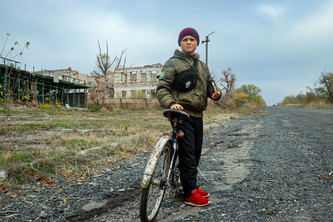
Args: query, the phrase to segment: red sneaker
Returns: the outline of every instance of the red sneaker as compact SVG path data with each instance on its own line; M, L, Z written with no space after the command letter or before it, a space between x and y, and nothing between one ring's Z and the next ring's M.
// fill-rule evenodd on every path
M191 196L189 198L185 198L185 202L184 203L188 205L199 207L205 206L209 204L210 202L210 200L204 197L200 194L199 195L198 189L193 189L191 192Z
M206 198L210 195L209 193L202 190L198 188L197 191L197 192Z

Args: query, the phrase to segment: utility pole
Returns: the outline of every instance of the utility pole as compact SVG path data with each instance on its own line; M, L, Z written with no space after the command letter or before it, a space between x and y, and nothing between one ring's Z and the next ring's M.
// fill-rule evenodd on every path
M206 64L208 67L208 42L210 42L209 37L211 35L216 32L214 30L213 32L209 34L206 36L206 40L204 40L203 39L202 44L205 43L206 43Z

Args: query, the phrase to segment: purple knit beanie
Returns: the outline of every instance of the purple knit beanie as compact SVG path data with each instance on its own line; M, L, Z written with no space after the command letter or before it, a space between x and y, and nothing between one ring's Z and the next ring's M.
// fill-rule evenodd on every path
M198 32L193 28L189 27L190 28L186 28L181 31L179 35L178 42L179 46L181 46L181 41L184 37L189 35L195 38L197 42L197 46L198 46L200 41Z

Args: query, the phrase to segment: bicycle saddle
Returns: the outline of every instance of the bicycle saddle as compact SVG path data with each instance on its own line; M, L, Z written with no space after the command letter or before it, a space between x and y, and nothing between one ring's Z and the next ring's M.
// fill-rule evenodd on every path
M172 109L166 109L163 113L163 115L169 119L169 120L174 121L187 121L191 118L190 117L186 112L180 110Z

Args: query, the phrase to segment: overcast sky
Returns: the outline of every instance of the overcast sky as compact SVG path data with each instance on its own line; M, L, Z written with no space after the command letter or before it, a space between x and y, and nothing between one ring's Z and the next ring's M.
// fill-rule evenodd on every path
M71 68L85 74L89 74L96 68L95 64L98 51L97 39L104 50L107 40L111 56L119 55L126 48L127 66L142 66L157 63L164 63L178 47L177 41L179 32L186 27L194 27L199 33L202 41L211 32L216 31L210 35L208 65L216 80L218 80L222 71L230 67L237 76L237 88L244 84L254 84L263 90L261 94L268 105L281 102L285 96L296 95L301 92L305 92L306 86L312 86L319 78L322 71L333 72L333 0L211 0L200 1L158 0L93 0L0 0L0 51L2 49L8 33L10 33L3 55L3 57L16 40L20 43L15 49L21 49L26 41L32 43L19 60L27 66L27 71L46 69L58 69ZM205 44L200 44L197 51L205 62Z

